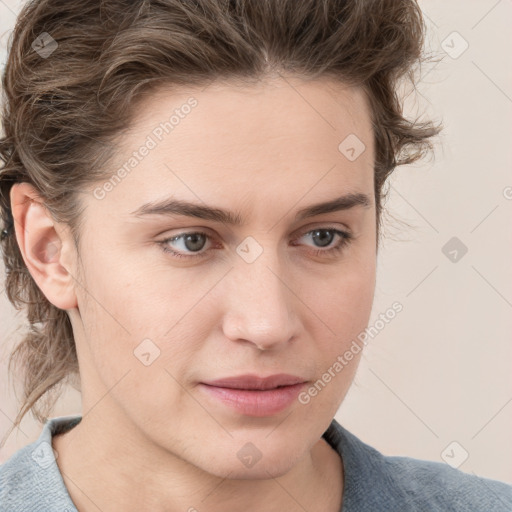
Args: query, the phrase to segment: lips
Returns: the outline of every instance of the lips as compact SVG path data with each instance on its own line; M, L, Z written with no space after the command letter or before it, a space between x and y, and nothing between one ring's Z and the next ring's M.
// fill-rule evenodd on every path
M273 389L284 386L291 386L306 382L306 379L301 377L288 374L278 374L262 377L250 374L250 375L235 376L211 381L204 381L201 383L212 386L232 389L251 390L257 390L261 391L266 390Z
M198 387L201 393L216 406L226 407L230 410L246 416L265 417L274 415L285 410L294 403L307 382L304 378L287 374L278 374L265 377L261 377L254 375L246 375L231 377L209 381L201 382Z

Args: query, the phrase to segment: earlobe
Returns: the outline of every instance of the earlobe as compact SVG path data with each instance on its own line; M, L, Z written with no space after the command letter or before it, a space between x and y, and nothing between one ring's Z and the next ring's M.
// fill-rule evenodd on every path
M66 260L67 253L65 249L70 247L69 239L62 238L61 230L57 229L56 223L51 216L37 190L30 183L15 183L10 190L11 207L14 221L15 236L24 261L32 277L42 292L53 305L61 309L77 308L77 303L73 276L69 273L72 269L71 262Z

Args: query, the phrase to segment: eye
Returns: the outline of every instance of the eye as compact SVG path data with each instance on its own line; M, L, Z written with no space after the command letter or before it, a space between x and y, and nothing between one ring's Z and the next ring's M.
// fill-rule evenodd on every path
M207 242L212 239L207 233L197 231L183 233L170 237L158 242L164 252L172 255L173 257L191 259L205 257L208 250L203 250ZM314 229L302 234L300 238L304 238L309 237L320 248L312 251L316 256L326 255L327 256L335 255L342 250L349 244L353 237L351 233L332 227ZM338 238L338 242L334 246L330 247L336 238ZM292 245L296 246L302 245L294 242ZM192 254L185 254L188 252ZM174 247L170 244L174 244Z
M210 236L202 232L189 232L187 233L182 233L159 242L164 252L169 253L178 258L195 258L204 256L204 252L199 252L204 247L206 240L210 239ZM182 247L178 247L182 252L175 251L168 245L172 242ZM183 251L190 251L197 254L188 255L183 253Z
M301 238L309 237L315 244L320 244L315 246L316 248L321 247L329 247L335 239L338 238L338 243L331 247L326 249L321 249L313 250L314 255L335 255L345 248L352 240L352 234L346 231L343 231L333 227L327 227L323 228L317 228L304 233Z

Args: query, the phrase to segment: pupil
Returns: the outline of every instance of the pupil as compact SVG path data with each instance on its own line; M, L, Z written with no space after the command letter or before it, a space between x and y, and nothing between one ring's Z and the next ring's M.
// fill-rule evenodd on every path
M188 250L193 251L197 251L202 249L204 245L204 235L197 233L195 234L191 234L186 236L185 240L185 244ZM198 240L202 240L202 244L201 241L198 244Z
M327 246L331 243L334 236L334 234L328 230L317 230L313 232L313 238L319 238L321 248L322 247ZM329 234L326 236L321 236L327 234L325 233Z

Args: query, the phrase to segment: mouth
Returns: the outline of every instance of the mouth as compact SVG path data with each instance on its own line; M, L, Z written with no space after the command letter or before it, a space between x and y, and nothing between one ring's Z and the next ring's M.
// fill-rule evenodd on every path
M300 392L307 385L307 380L301 377L285 374L277 374L266 377L261 377L254 375L245 375L214 380L199 383L199 387L206 396L217 405L221 405L244 415L256 417L261 417L274 415L288 408L295 400Z
M265 377L250 374L223 378L211 381L203 381L202 384L218 387L236 389L261 391L273 389L280 387L292 386L297 384L306 382L307 379L294 375L281 373L282 374L276 374Z

